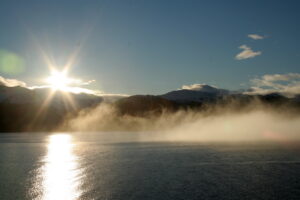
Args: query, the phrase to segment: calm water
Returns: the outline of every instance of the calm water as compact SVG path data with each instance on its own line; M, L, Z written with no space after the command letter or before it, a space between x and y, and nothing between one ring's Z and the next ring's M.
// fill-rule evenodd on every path
M49 199L53 200L58 199L66 200L70 199L108 199L119 200L130 199L134 200L153 199L157 200L196 199L300 199L300 152L298 147L285 144L254 144L244 143L236 144L215 143L207 144L203 143L157 142L142 142L137 140L140 133L101 133L95 134L74 135L64 134L0 134L0 199ZM121 134L123 139L118 139Z

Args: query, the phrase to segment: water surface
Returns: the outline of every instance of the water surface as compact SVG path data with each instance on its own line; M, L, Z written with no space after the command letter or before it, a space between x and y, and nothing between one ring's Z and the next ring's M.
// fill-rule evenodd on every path
M82 199L110 199L119 200L130 199L134 200L149 199L164 200L175 199L300 199L300 152L298 147L283 143L212 143L190 142L148 142L139 140L139 135L147 133L123 133L55 134L0 134L0 199L61 199L65 200Z

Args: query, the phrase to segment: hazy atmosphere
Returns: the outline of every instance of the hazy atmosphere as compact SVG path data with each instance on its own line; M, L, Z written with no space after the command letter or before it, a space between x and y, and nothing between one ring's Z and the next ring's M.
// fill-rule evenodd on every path
M119 200L175 200L184 199L225 200L240 199L263 200L300 199L300 66L300 11L300 2L296 0L255 0L249 1L227 0L43 0L1 0L0 5L0 199L83 200L98 199Z
M106 93L129 94L161 94L188 85L200 83L233 90L242 88L247 89L255 85L251 80L267 75L295 73L300 73L298 65L300 57L298 36L300 32L299 11L299 2L295 0L289 0L288 2L268 0L260 1L181 1L134 1L99 1L93 0L55 1L45 1L29 0L25 2L10 0L3 0L0 7L1 15L0 23L1 27L1 63L5 63L5 57L16 59L9 64L15 64L14 69L6 70L8 67L1 66L1 73L3 77L16 79L26 82L28 86L44 85L43 81L49 74L48 65L52 64L60 71L72 59L72 66L68 75L85 81L96 80L88 87Z

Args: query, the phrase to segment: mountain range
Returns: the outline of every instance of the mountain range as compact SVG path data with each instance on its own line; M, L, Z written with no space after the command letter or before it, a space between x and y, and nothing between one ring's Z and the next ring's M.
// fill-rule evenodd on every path
M53 90L48 88L30 89L23 87L8 87L0 84L0 132L44 131L49 131L53 130L61 124L67 116L76 116L81 110L93 108L104 102L108 102L114 106L117 110L119 115L129 115L143 117L158 115L164 112L175 112L181 109L187 110L204 111L216 108L227 108L230 104L230 109L242 110L254 104L252 102L260 102L260 105L281 109L290 108L295 111L300 112L300 94L290 98L278 93L274 93L262 95L253 95L245 94L241 91L239 92L222 89L207 85L203 85L195 90L191 89L180 89L160 95L136 95L120 98L116 98L102 97L84 93L78 94L69 93L57 91L53 93Z

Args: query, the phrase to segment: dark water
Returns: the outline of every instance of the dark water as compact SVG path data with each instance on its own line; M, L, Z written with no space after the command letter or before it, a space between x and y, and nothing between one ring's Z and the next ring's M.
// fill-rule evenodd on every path
M153 199L157 200L198 199L300 199L300 152L297 146L284 143L269 144L261 143L210 143L172 142L143 142L139 141L129 133L103 133L101 134L69 135L25 134L0 134L0 200L13 199L108 199L121 200L130 199L134 200ZM124 139L118 139L121 134Z

